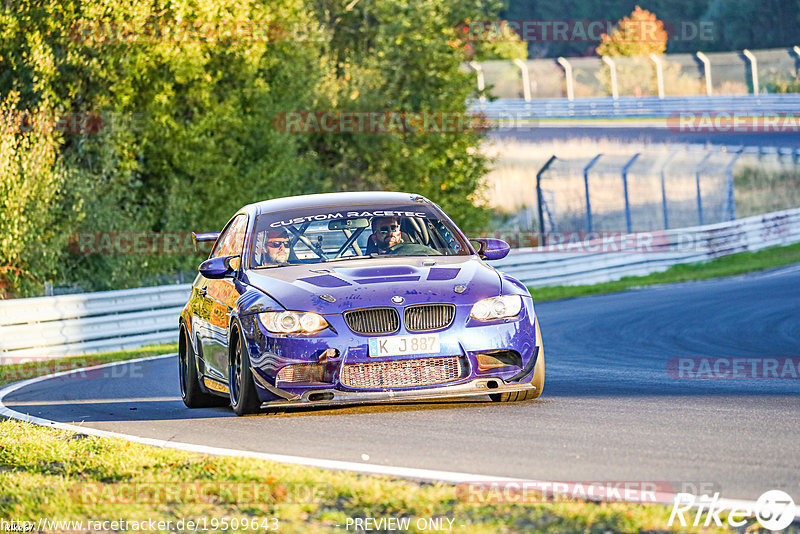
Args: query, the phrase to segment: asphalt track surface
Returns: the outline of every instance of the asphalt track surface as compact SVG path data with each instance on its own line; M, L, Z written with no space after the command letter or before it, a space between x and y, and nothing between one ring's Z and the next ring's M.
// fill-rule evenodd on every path
M666 371L668 359L675 357L796 357L800 355L800 265L726 279L651 287L618 294L537 304L547 356L547 383L541 400L514 404L495 404L482 397L464 400L285 411L238 418L225 408L188 410L179 399L175 357L120 366L80 378L49 379L16 391L3 402L12 409L60 422L81 422L85 426L146 437L244 450L358 462L540 480L577 481L666 481L681 489L714 486L725 498L754 499L768 489L781 489L798 499L800 490L800 379L674 379Z
M603 126L564 125L556 126L541 125L530 128L504 128L491 133L492 138L507 140L513 139L524 142L536 143L556 141L569 141L579 139L608 139L620 142L698 144L795 148L800 148L800 135L796 132L751 132L747 133L703 132L677 132L664 127L651 127L627 125L617 125L610 123Z

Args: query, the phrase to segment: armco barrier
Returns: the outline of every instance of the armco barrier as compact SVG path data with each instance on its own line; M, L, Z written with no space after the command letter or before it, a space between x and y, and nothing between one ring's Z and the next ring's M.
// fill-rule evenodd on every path
M800 209L796 208L717 224L649 233L648 237L660 245L650 251L634 252L602 251L609 248L600 241L591 241L571 247L567 245L555 245L513 250L506 258L491 263L497 268L517 278L531 287L592 284L617 280L626 276L639 276L662 271L676 264L703 261L738 252L753 251L772 246L790 244L800 242ZM587 250L598 250L598 252L582 252Z
M524 120L581 118L590 119L621 118L667 118L682 113L711 113L770 114L783 113L796 114L800 108L800 94L774 94L731 96L672 96L663 98L653 97L621 97L617 99L610 97L577 98L573 100L562 98L539 99L528 101L521 99L500 99L489 102L474 102L470 107L470 111L485 114L490 120L509 121L512 125Z
M154 287L49 297L18 299L0 301L0 364L31 359L43 359L105 351L122 350L152 344L176 342L179 313L189 297L189 285L171 285Z
M189 284L154 287L73 295L0 301L0 364L29 359L43 359L102 351L111 351L177 341L178 316L189 295ZM532 286L591 284L619 279L624 276L642 275L665 270L672 265L706 260L732 253L800 242L800 209L793 209L724 223L654 233L661 247L659 252L593 252L550 251L545 247L514 250L505 258L491 264ZM592 241L581 245L590 250L594 247Z

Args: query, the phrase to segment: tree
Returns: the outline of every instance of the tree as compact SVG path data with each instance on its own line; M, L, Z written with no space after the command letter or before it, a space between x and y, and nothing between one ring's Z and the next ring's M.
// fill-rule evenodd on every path
M19 93L11 92L0 104L0 299L17 292L42 294L42 282L52 276L56 267L60 249L65 245L66 237L58 231L64 227L56 218L54 207L58 202L59 190L65 177L57 162L59 139L54 127L54 115L45 102L36 109L19 109Z
M663 24L653 13L636 6L632 13L618 22L610 35L602 34L602 42L597 49L597 53L602 56L646 56L652 53L661 55L666 51L668 36Z
M18 271L27 281L13 280L15 295L40 293L44 272L60 285L78 283L83 290L131 287L157 275L196 268L200 256L105 254L72 254L64 244L72 233L87 232L217 230L243 204L278 196L331 191L389 189L419 192L438 202L462 224L475 229L487 220L486 210L474 204L487 163L477 148L484 132L362 134L287 133L274 126L278 114L298 110L438 112L464 116L474 85L471 75L460 70L467 53L453 45L459 21L495 17L482 0L459 3L437 0L418 5L401 0L339 2L335 0L183 0L138 3L125 0L67 0L56 2L17 0L0 5L0 97L17 94L16 109L98 114L102 119L98 129L43 136L14 137L6 146L8 203L0 205L2 221L16 221L26 208L12 199L29 175L42 183L26 204L39 222L9 240L5 259L35 261L38 243L52 243L37 269ZM35 154L47 152L36 174L10 174ZM242 21L254 24L260 38L241 38L241 27L234 34L220 32ZM21 269L21 263L10 263L9 269Z
M744 0L711 0L703 19L712 23L715 29L715 39L708 50L733 50L784 47L796 46L800 32L800 2L783 0L765 0L755 3Z

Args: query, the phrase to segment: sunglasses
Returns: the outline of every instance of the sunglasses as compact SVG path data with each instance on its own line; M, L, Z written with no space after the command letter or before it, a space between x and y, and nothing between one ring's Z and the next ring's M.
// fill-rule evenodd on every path
M268 241L266 245L270 248L274 248L275 249L283 247L288 249L289 245L289 241Z
M393 224L395 225L384 226L380 227L379 231L384 234L398 231L400 228L399 224Z

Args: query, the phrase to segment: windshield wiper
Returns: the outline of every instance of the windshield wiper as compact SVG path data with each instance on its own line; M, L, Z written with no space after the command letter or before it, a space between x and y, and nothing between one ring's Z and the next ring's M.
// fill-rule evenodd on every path
M349 260L354 260L369 259L379 257L380 255L376 253L372 253L372 254L360 256L345 256L337 258L328 259L323 263L335 262Z
M281 267L285 267L293 265L297 265L296 264L284 263L280 264L268 264L262 265L255 267L253 267L254 270L265 269L269 269Z

